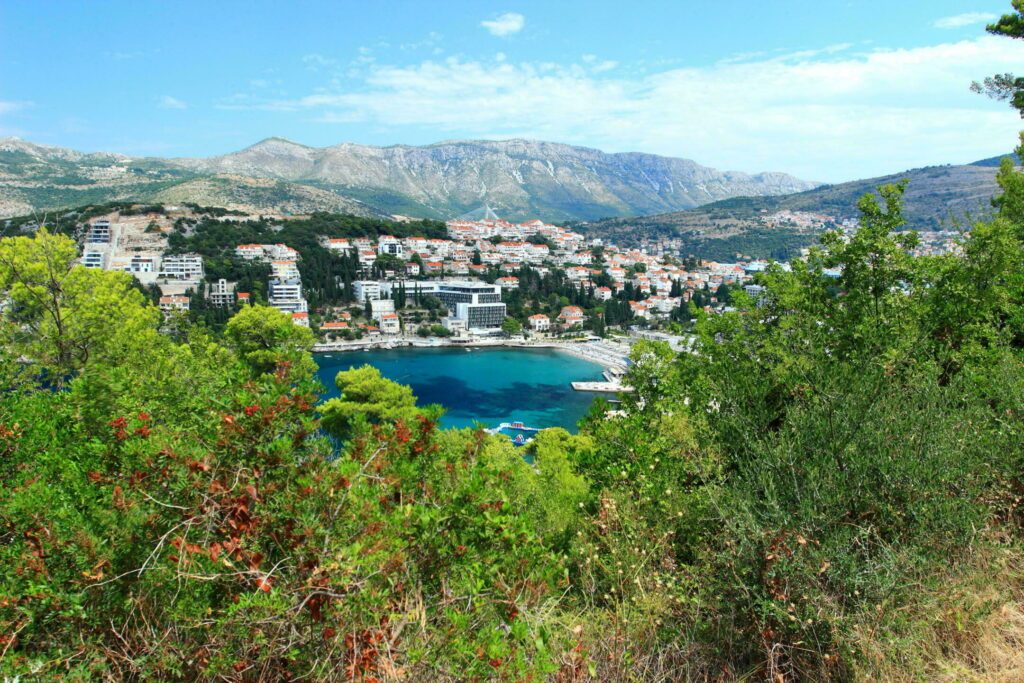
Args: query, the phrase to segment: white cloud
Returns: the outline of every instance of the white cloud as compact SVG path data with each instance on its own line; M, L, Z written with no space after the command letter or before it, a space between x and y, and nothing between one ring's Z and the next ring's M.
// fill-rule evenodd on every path
M172 109L181 110L187 108L187 103L175 97L167 95L163 95L158 100L158 107L165 109Z
M594 71L599 73L612 70L618 66L618 62L611 60L599 60L598 56L593 54L585 54L581 56L581 61Z
M998 19L998 15L992 13L982 12L970 12L941 18L933 22L933 27L941 29L954 29L992 22Z
M329 68L337 65L337 60L314 53L305 55L302 57L302 61L306 66L308 68L315 71L321 69Z
M0 100L0 114L5 114L17 112L30 107L32 103L25 101L6 101Z
M434 49L440 44L443 39L443 35L435 31L431 31L422 40L400 44L399 49L407 51L412 51L424 49Z
M1010 108L969 93L970 81L1023 60L1024 44L985 35L976 39L919 48L854 52L843 46L692 67L643 72L628 68L602 71L599 57L583 58L577 63L471 61L455 58L407 65L371 64L353 74L353 79L297 99L248 102L248 106L284 111L309 112L316 121L406 128L431 137L530 137L598 147L610 151L643 151L690 158L721 168L788 171L812 180L834 181L885 174L916 166L967 161L1003 152L1013 144L1020 120Z
M496 36L503 37L517 33L522 30L525 24L525 18L522 14L510 12L500 15L496 19L482 21L480 25L492 34Z

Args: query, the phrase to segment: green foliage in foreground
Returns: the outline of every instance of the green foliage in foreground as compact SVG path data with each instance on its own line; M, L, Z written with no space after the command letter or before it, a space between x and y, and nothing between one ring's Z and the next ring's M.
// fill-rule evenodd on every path
M975 680L999 667L971 645L991 620L1019 606L1024 438L1024 228L1020 171L1005 165L998 219L975 226L960 255L912 259L912 233L902 233L901 186L888 186L862 201L862 229L847 242L832 235L807 259L763 276L768 294L755 303L734 292L735 313L698 318L696 353L679 355L659 343L638 343L621 414L588 416L578 434L546 430L524 451L482 431L437 429L437 407L418 406L412 392L365 366L338 374L339 397L320 404L308 332L270 308L248 307L227 323L223 339L185 328L180 339L159 334L157 312L118 274L81 270L69 239L46 232L0 241L0 283L4 293L0 420L0 673L7 677L76 680L774 680L932 680L941 674ZM984 583L986 597L971 601L969 588Z

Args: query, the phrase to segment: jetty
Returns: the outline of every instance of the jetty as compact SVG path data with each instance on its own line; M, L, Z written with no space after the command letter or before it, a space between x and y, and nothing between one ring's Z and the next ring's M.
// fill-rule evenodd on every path
M617 381L575 381L571 383L572 388L577 391L615 393L629 393L634 391L634 388Z

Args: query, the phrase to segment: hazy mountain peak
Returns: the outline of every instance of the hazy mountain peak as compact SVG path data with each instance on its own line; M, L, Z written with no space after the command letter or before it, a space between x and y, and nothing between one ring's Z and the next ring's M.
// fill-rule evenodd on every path
M284 150L307 149L315 149L313 148L293 141L283 137L273 136L263 139L245 148L242 152L253 150Z

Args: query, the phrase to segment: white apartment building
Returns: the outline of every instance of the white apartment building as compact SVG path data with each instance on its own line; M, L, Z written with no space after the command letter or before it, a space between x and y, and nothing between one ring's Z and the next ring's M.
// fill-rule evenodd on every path
M538 332L545 332L550 330L551 326L551 322L547 315L540 314L536 314L528 317L528 322L531 329Z
M379 238L377 250L379 254L395 256L400 258L404 256L404 249L400 240L392 236L386 235Z
M297 261L299 257L297 250L291 248L284 244L279 243L272 245L264 245L264 249L271 260L284 260Z
M159 258L153 255L133 255L130 259L127 270L133 274L144 273L150 273L158 271L157 265Z
M204 276L203 257L196 255L165 256L161 261L158 276L160 278L170 280L193 281L201 281Z
M372 317L377 318L383 314L395 312L395 300L382 298L380 299L370 301Z
M401 330L399 316L395 313L384 313L379 316L378 321L380 329L383 334L399 334Z
M247 260L262 260L264 257L264 246L259 244L245 244L236 246L235 251L237 257Z
M112 240L111 224L109 220L102 219L93 222L90 226L86 236L86 242L92 244L110 244Z
M273 279L268 283L268 303L273 307L286 313L308 312L308 304L302 294L301 282L297 280L289 280L285 281Z
M294 260L275 260L271 262L272 276L277 279L284 280L296 279L300 277L300 273Z
M497 278L496 282L502 289L513 290L518 289L519 285L519 278L514 276L505 276Z
M329 238L324 241L324 246L330 251L338 253L347 253L352 250L353 246L349 240L344 238Z
M82 261L82 265L87 268L96 268L103 269L106 265L106 252L95 250L86 250L83 254Z
M381 283L376 281L361 280L353 282L353 291L355 298L358 302L363 302L377 300L381 298Z

